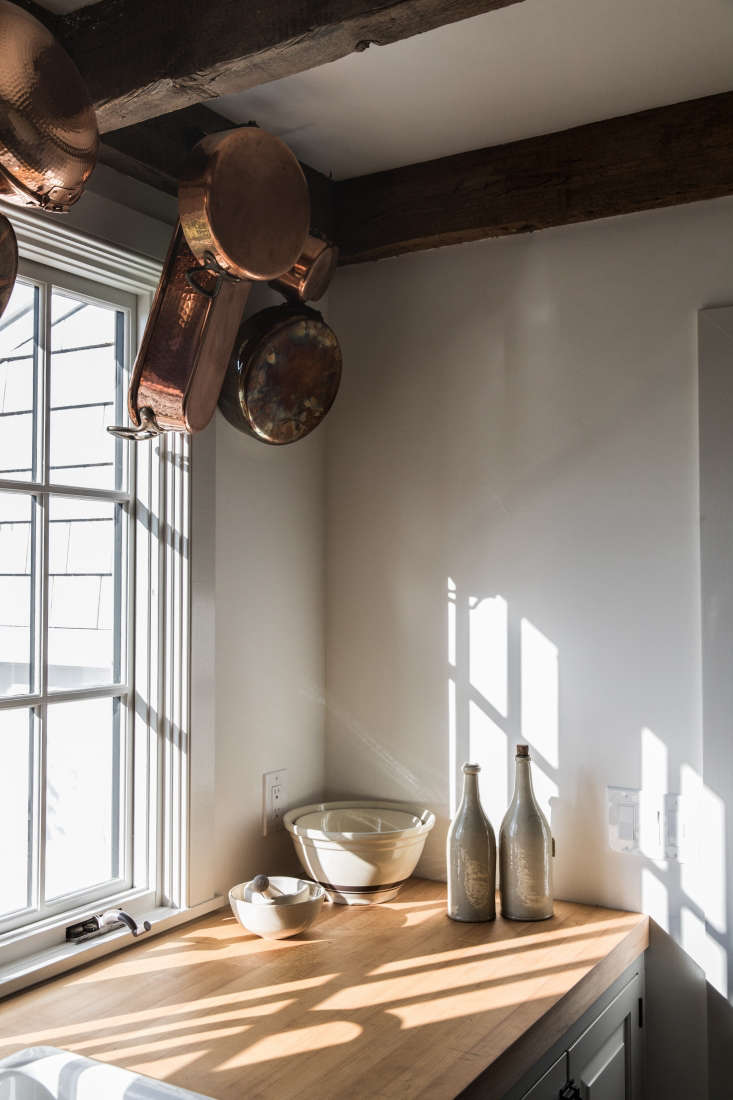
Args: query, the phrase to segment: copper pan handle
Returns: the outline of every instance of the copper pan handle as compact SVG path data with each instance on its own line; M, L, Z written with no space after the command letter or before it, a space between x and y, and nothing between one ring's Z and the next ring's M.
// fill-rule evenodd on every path
M107 431L117 437L136 442L140 442L152 439L161 434L162 430L157 424L153 410L148 407L143 407L139 412L140 426L136 428L124 426L108 426Z

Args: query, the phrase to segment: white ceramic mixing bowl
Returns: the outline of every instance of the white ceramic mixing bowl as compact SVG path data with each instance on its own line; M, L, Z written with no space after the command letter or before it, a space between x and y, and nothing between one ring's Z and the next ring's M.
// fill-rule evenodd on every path
M332 901L349 904L362 904L387 901L395 897L404 882L413 872L423 849L427 835L435 824L435 817L429 810L407 803L384 801L343 801L307 805L290 811L283 818L301 863L311 878L324 885Z

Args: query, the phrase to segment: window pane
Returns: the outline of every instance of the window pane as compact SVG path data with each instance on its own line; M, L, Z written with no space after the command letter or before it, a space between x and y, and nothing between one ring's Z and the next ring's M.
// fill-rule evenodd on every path
M23 694L31 690L33 679L33 573L36 505L33 498L19 493L0 493L0 696Z
M126 382L123 366L124 342L124 313L111 307L90 303L54 288L52 294L50 478L52 482L89 487L124 488L126 451L121 442L106 432L106 426L122 422Z
M124 591L122 567L123 534L126 526L124 510L120 505L74 498L51 497L49 514L49 597L48 686L52 691L121 681L122 674Z
M24 709L0 712L0 828L0 915L27 907L29 903L29 871L30 859L29 826L31 814L31 745L31 711Z
M118 700L100 699L49 705L47 713L46 856L46 900L92 887L118 877L120 823L119 816L120 739L119 724L120 705Z
M31 480L34 474L34 396L36 391L37 353L38 289L31 284L17 280L9 302L0 322L0 476L17 480Z

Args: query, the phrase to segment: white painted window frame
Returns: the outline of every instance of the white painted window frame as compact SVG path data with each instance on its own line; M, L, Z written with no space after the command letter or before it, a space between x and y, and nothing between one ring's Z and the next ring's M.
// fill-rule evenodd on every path
M170 433L136 447L131 466L129 516L135 527L135 561L131 561L134 645L134 663L128 664L128 689L134 716L132 720L135 828L133 862L146 870L146 880L105 899L103 904L129 907L139 919L150 919L156 932L221 906L222 899L217 896L191 907L189 893L190 629L191 595L191 456L188 436ZM135 296L133 347L139 342L161 272L159 262L94 239L53 219L0 203L16 230L21 264L42 266L80 279ZM99 902L89 904L0 936L0 996L127 945L128 933L116 932L79 946L64 943L65 926L100 910ZM155 828L141 825L153 821Z

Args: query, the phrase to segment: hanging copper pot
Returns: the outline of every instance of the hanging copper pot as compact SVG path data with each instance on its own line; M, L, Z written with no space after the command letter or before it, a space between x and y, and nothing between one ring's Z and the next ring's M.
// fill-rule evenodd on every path
M336 268L338 257L338 250L336 246L312 233L307 238L302 252L295 264L281 276L270 281L270 286L277 290L290 300L303 302L319 300L328 288Z
M216 143L205 139L196 147L178 197L181 212L135 364L128 396L129 414L135 428L111 427L111 433L140 441L167 429L194 433L206 427L214 413L252 281L270 279L290 266L303 248L310 214L307 184L295 156L279 140L256 128L248 127L211 137L225 140ZM189 244L196 242L197 255Z
M0 1L0 197L17 204L38 206L55 211L66 211L79 198L96 162L99 138L94 109L81 76L68 54L45 26L28 12L7 0Z
M178 192L181 223L189 246L198 261L240 278L266 281L278 277L295 263L303 248L308 231L310 212L308 187L300 165L292 152L283 142L254 125L206 136L195 147L184 169Z
M218 405L229 422L243 432L265 443L276 445L292 443L306 436L322 421L334 402L341 378L342 356L336 336L317 311L303 306L282 305L263 310L244 321L237 336L234 354L226 374Z
M17 275L18 263L18 252L16 236L11 223L4 215L0 215L0 317L3 314L11 296Z
M215 411L222 380L251 285L249 281L224 279L196 263L178 222L175 230L136 360L128 392L128 409L134 428L115 426L108 429L113 435L140 441L171 429L193 433L206 427Z

